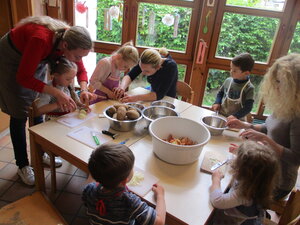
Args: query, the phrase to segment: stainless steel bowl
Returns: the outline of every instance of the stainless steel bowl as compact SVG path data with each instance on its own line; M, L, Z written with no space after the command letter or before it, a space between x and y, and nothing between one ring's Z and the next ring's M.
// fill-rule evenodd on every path
M175 105L174 105L171 103L167 101L161 100L157 101L153 101L151 104L151 106L165 106L170 108L175 109Z
M103 113L105 117L109 120L110 126L113 129L119 131L129 131L134 129L138 121L142 119L142 115L141 110L135 107L134 108L140 113L140 117L138 119L134 120L123 120L123 121L115 119L111 117L107 114L107 110L114 106L110 106L106 108ZM131 107L133 107L132 105Z
M146 121L146 125L149 126L151 122L158 118L169 116L179 116L179 115L175 110L165 106L148 106L150 107L146 107L142 112L142 115Z
M227 128L226 123L227 122L226 119L218 116L206 116L202 118L202 123L207 127L211 134L211 135L218 136L216 135L221 135L226 128Z
M126 105L132 106L137 108L141 110L142 111L145 107L143 104L135 102L129 102L131 103L126 103Z

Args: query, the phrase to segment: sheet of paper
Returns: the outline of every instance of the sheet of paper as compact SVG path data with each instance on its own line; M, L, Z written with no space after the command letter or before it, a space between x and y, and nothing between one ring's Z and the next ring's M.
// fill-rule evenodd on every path
M88 120L98 115L92 112L88 113L86 117L83 119L78 118L79 112L78 110L75 111L71 113L67 113L69 114L64 115L57 119L57 122L61 123L69 127L75 127Z
M134 167L134 172L140 174L141 174L145 177L144 178L138 185L130 185L130 181L127 185L129 189L129 190L142 197L144 197L152 188L153 184L156 184L159 180L158 178L148 172L145 171L137 167Z
M67 136L68 136L90 147L94 149L97 147L92 135L91 132L94 131L100 143L100 145L108 141L112 140L112 138L106 135L104 135L100 132L96 131L91 128L84 126L83 126L67 134Z

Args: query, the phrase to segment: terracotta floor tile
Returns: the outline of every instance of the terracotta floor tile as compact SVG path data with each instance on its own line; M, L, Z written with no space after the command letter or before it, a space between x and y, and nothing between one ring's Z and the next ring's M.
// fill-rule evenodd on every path
M79 169L77 169L75 173L76 176L80 176L86 178L88 177L88 174L83 171Z
M56 169L57 172L63 173L67 174L72 175L76 172L77 168L77 167L74 166L68 162L64 160L63 159L63 163L61 167L57 168Z
M0 161L5 162L11 162L13 161L15 157L14 158L14 153L13 149L4 147L4 149L3 147L0 151Z
M5 167L8 163L4 162L1 162L0 160L0 170Z
M65 191L72 193L78 194L81 195L83 190L87 183L86 182L86 178L75 176L73 176L69 183L67 185L65 189Z
M70 180L72 176L65 174L60 173L56 173L56 180L57 190L59 190L60 191L64 189L66 185ZM46 178L46 188L50 189L51 187L51 175L49 174Z
M66 192L62 192L58 198L54 203L56 207L57 207L61 214L68 214L74 215L78 212L81 206L82 202L81 200L81 196L79 195Z
M19 168L14 164L12 164L8 163L5 167L0 170L0 179L4 179L14 181L18 180L17 169Z
M8 180L0 179L0 197L15 183L13 182Z
M6 205L10 203L5 201L4 201L0 200L0 208L4 207Z
M35 193L35 187L33 186L29 186L22 183L16 182L5 192L5 194L0 198L5 201L13 202L28 195L31 195L34 191Z
M10 143L11 141L10 135L5 135L7 136L3 136L0 140L0 147L4 147Z

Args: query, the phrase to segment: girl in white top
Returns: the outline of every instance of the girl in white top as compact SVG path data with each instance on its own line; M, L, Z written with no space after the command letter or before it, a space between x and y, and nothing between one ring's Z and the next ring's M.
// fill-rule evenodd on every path
M212 175L212 184L210 188L210 199L212 204L216 209L213 218L213 224L232 225L242 224L253 225L262 224L262 220L264 216L264 210L269 204L272 198L272 195L279 172L279 160L276 154L274 154L273 150L263 144L252 141L246 141L237 148L237 156L232 163L232 179L229 191L224 193L223 193L220 187L221 180L223 176L219 170L215 171Z
M91 77L90 82L90 87L95 90L93 92L96 98L96 100L90 102L90 104L94 104L94 103L108 99L116 99L116 96L113 91L119 86L120 74L128 70L137 64L139 59L139 55L137 49L132 46L132 42L126 43L109 57L104 58L99 61Z

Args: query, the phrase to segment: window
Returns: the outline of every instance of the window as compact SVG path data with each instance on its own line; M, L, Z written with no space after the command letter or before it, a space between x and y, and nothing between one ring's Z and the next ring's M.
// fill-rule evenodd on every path
M237 6L250 7L260 9L272 10L277 11L283 11L285 6L285 0L256 0L252 1L248 0L227 0L226 3L228 5Z
M289 53L300 53L300 22L298 22L296 27L292 41L290 46Z

